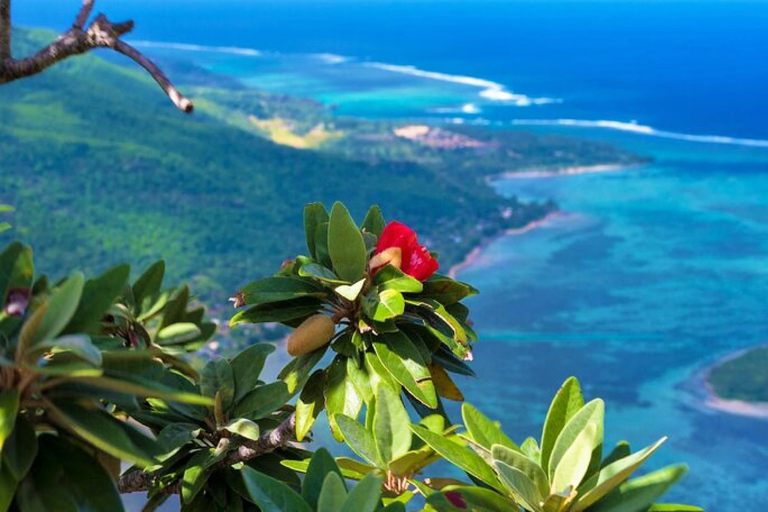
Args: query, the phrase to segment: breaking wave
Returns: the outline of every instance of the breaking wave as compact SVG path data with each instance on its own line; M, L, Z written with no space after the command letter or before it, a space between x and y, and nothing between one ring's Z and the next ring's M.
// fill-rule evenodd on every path
M185 51L206 52L225 53L244 56L259 57L263 55L263 52L250 48L223 46L207 46L201 45L180 43L141 40L137 41L131 41L131 45L148 48L161 48Z

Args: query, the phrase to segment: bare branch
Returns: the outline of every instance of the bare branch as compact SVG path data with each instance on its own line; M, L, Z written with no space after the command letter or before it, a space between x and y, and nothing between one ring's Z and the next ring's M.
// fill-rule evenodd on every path
M129 57L143 67L154 79L165 92L174 104L181 110L187 113L191 113L194 108L193 103L179 92L171 83L162 71L150 60L133 47L121 40L115 42L114 50Z
M10 8L11 0L0 0L0 85L38 74L53 65L72 56L83 54L98 48L109 48L129 57L143 67L151 75L177 107L184 112L189 113L193 112L193 103L177 90L158 66L137 50L119 39L130 31L135 27L133 21L112 23L101 13L84 29L84 24L88 21L96 0L84 0L72 27L50 44L33 55L22 59L12 59L10 53ZM8 54L3 58L4 50Z
M0 0L0 62L4 61L11 58L11 0Z
M73 28L81 30L83 29L92 11L94 4L94 0L83 0L83 3L79 12L73 24Z
M259 456L267 454L295 440L295 414L292 415L270 432L261 436L258 440L246 442L228 454L223 460L218 463L216 467L225 468L241 462L245 462ZM141 471L134 471L121 476L118 483L120 494L147 491L153 483L153 477ZM166 487L164 491L170 494L178 494L181 486L177 483Z

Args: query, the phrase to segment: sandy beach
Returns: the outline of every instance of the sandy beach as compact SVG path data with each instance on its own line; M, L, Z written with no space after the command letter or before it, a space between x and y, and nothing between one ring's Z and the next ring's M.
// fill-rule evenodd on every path
M708 408L718 411L732 414L757 418L763 418L768 419L768 402L748 402L740 400L727 400L717 397L708 380L709 374L712 369L730 360L737 358L756 347L742 350L729 354L715 362L714 364L701 371L697 377L704 391L704 405Z
M498 235L488 239L476 247L465 257L463 261L451 267L448 272L448 276L455 279L458 272L470 266L475 263L485 248L492 243L502 237L510 235L518 235L526 233L541 226L563 213L555 211L548 214L539 220L533 221L519 228L514 228L506 230Z
M637 165L617 164L600 164L602 165L568 167L557 169L549 169L535 170L516 172L509 172L494 176L490 178L493 182L502 179L518 179L541 178L549 178L563 176L568 176L593 173L612 172L623 170L636 166Z

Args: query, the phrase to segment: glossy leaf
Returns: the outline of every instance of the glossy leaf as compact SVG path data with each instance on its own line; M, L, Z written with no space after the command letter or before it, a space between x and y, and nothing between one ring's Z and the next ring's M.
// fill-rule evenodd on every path
M544 424L541 441L541 455L542 467L546 472L549 468L549 460L555 443L563 428L573 416L577 412L584 406L584 401L578 380L574 377L569 377L558 391L551 404Z
M343 506L339 512L375 512L379 505L381 493L382 478L373 474L368 474L365 478L352 488L348 494Z
M264 417L279 409L290 397L287 385L283 382L275 382L258 386L253 390L244 396L232 409L232 416L234 417L251 419L255 421Z
M687 465L674 465L631 480L623 484L617 489L595 504L590 508L590 512L633 512L644 510L667 491L673 485L683 477L687 471Z
M430 372L418 351L406 336L399 333L386 333L374 339L373 345L375 353L384 368L417 399L425 405L433 409L437 407L437 397Z
M350 283L356 282L363 277L367 264L367 253L361 232L355 223L344 205L337 201L331 210L328 228L328 249L334 271L342 279Z
M271 353L275 351L275 346L268 343L257 343L243 350L231 360L230 364L232 368L236 390L234 400L235 403L239 402L246 394L253 390L258 383L267 358Z
M387 463L404 455L411 448L412 435L410 430L404 428L409 422L409 418L398 394L386 386L379 386L376 395L376 403L373 422L374 426L373 430L376 449L379 456L377 460Z
M343 439L350 448L359 456L368 462L380 468L386 467L386 461L380 457L375 440L372 433L355 420L342 414L336 414L334 419L342 435Z
M513 450L520 451L517 446L501 429L498 423L492 421L473 406L470 404L466 403L462 405L462 419L467 430L473 441L486 449L490 451L495 444L501 445Z
M401 293L393 289L388 289L379 293L373 306L371 316L374 321L381 322L400 316L404 313L405 306L405 302Z
M337 356L333 361L327 371L324 394L325 398L325 405L330 425L334 438L338 441L342 441L342 435L336 422L337 414L340 413L351 418L356 418L362 407L362 399L359 395L351 379L347 377L346 362L345 358Z
M327 480L329 475L335 474L338 478L338 482L342 485L333 490L333 492L339 492L346 496L346 489L342 477L341 471L331 455L326 449L320 447L313 455L306 470L306 474L302 483L302 495L309 505L313 508L318 508L318 501L323 493L322 490L328 485ZM343 497L341 501L343 504Z
M162 346L168 346L184 344L196 340L201 336L202 332L197 324L185 322L179 322L167 326L159 330L155 337L154 342Z
M453 441L446 438L442 435L434 433L422 426L410 424L410 427L413 432L434 450L444 458L467 473L477 478L489 486L500 491L504 492L504 488L500 483L493 469L478 455Z
M301 392L296 404L295 414L296 420L296 441L302 441L314 424L325 404L324 394L325 378L325 370L319 370L312 374Z
M423 295L437 301L446 306L456 303L466 298L478 294L477 290L468 284L457 281L447 276L439 275L434 275L424 283Z
M0 453L2 453L5 442L10 437L15 425L19 409L20 398L18 389L13 388L9 389L0 389Z
M30 469L38 452L38 446L37 437L34 428L21 416L17 417L15 427L2 450L0 450L1 455L0 462L4 470L8 471L17 482L22 480Z
M99 277L85 283L80 301L74 314L62 334L83 333L88 333L99 327L102 318L105 312L124 291L129 279L130 269L129 265L122 265L109 270Z
M386 224L379 206L375 205L370 207L362 224L362 227L366 232L374 234L376 237L380 236Z
M351 285L340 285L333 290L340 296L349 301L355 301L358 297L364 286L366 282L364 278Z
M236 434L246 439L253 441L257 441L260 436L260 430L258 425L252 421L244 418L240 418L232 421L222 428L232 433Z
M234 372L229 362L224 357L207 362L202 372L200 386L203 395L212 398L218 396L220 397L222 410L226 412L232 406L235 393L235 381Z
M313 259L317 259L316 248L316 235L318 226L329 221L329 216L325 208L322 203L311 203L305 206L304 215L305 238L308 250Z
M262 512L313 512L310 507L299 494L282 482L264 474L258 472L246 466L241 472L243 477L246 488L254 503L260 508Z
M329 472L322 482L322 488L316 501L316 508L317 512L339 512L342 508L347 497L347 491L341 476L334 472ZM312 501L306 500L312 505Z
M143 312L145 307L147 307L149 302L160 293L165 271L165 261L158 261L150 266L137 280L131 289L139 312Z
M255 305L285 301L308 296L322 296L325 292L321 286L305 279L300 279L295 277L283 276L276 276L262 279L246 285L239 293L238 297L243 301L244 305Z
M306 298L278 303L261 304L239 312L229 319L229 325L234 326L241 323L245 323L286 322L299 321L316 313L321 308L322 304L318 299L307 297Z
M378 286L379 290L386 290L391 289L403 293L420 293L423 289L423 283L420 281L404 273L391 265L387 265L377 271L375 275L374 284Z

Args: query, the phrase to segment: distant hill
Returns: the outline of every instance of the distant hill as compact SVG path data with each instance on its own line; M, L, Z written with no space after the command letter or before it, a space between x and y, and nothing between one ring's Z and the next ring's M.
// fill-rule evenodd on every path
M34 245L38 267L58 276L76 267L92 273L123 260L142 266L158 258L167 259L171 280L194 280L196 290L210 301L221 302L242 283L275 271L284 259L303 252L302 209L306 202L343 200L359 220L370 204L380 204L387 218L401 220L417 229L433 250L440 252L443 266L455 263L481 240L506 228L522 225L547 213L554 205L524 205L498 196L482 180L447 171L444 165L427 165L411 159L359 158L344 145L337 151L318 152L274 143L243 125L236 110L220 98L236 93L237 87L216 89L219 98L204 98L200 112L190 117L176 111L152 81L141 72L91 55L69 60L36 77L0 87L0 202L14 205L17 211L11 219L15 229L0 235L0 243L17 236ZM30 52L52 35L39 30L22 30L14 34L19 53ZM204 79L205 85L232 86L223 80Z

